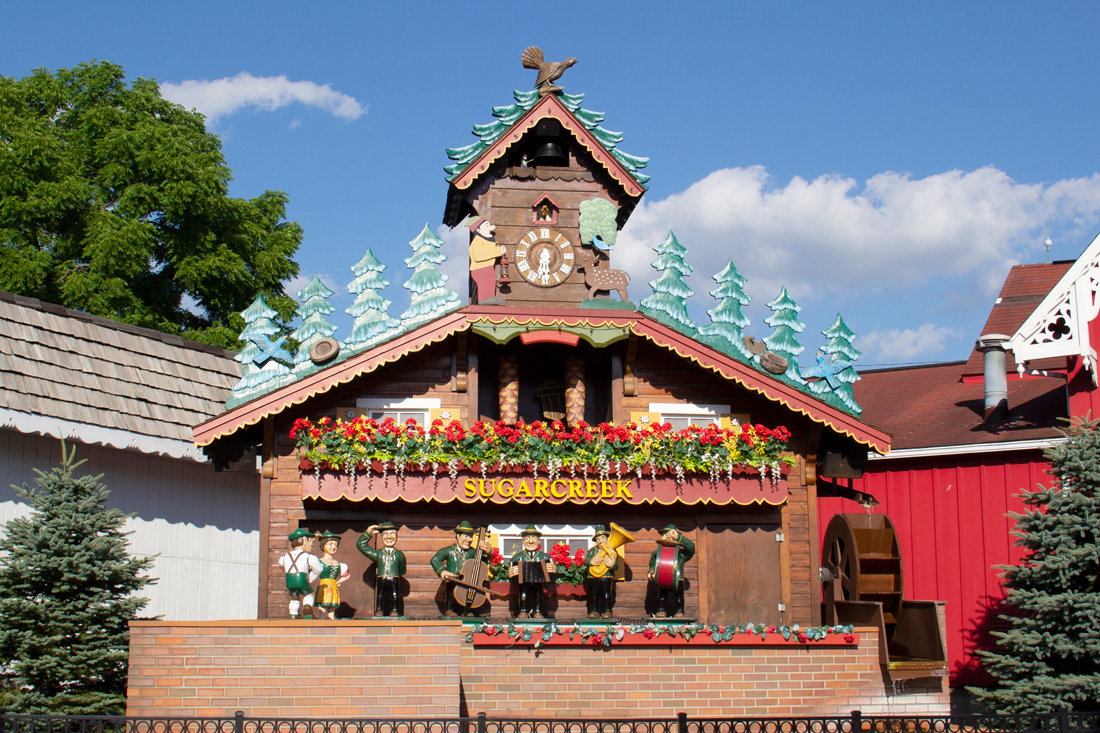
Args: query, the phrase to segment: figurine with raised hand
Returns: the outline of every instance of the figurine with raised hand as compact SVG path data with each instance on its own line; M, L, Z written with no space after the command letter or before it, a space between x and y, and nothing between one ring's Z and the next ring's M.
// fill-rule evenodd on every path
M289 613L291 618L313 618L314 591L312 585L320 576L323 569L320 560L311 553L315 535L302 527L293 531L288 537L289 551L279 559L278 564L286 576L286 585L291 597L289 603Z
M375 563L376 571L376 607L373 615L396 617L400 616L398 589L400 578L406 573L406 558L403 552L395 548L398 538L398 528L388 520L379 524L368 527L358 540L356 546L361 553ZM381 532L382 548L376 549L371 547L370 543L374 535Z

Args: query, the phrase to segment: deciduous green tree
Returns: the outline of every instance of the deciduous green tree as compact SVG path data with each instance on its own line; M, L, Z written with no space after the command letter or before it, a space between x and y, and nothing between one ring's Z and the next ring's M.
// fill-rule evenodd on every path
M293 257L302 240L301 226L285 221L286 193L268 191L249 201L228 196L230 176L217 136L206 131L203 116L163 99L154 80L139 79L127 86L122 68L106 61L53 72L41 68L22 80L0 77L0 288L112 319L233 348L242 325L237 314L261 294L277 312L280 329L286 334L296 306L280 284L299 273Z

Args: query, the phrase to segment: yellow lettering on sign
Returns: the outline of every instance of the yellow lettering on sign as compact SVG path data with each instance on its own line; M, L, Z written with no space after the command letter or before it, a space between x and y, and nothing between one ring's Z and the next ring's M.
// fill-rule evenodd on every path
M634 480L574 480L556 479L552 481L539 478L532 479L522 478L478 479L468 478L463 483L464 499L471 500L479 498L491 499L496 498L535 501L554 501L560 504L563 500L578 503L624 500L633 501L630 487Z
M588 480L585 482L586 490L586 494L585 498L592 499L599 499L599 494L600 490L598 481L594 480Z
M600 499L615 499L615 489L614 482L609 480L600 480L600 486L601 490L600 495Z
M551 494L554 498L563 499L567 498L569 494L567 481L558 478L551 483L549 489ZM558 494L555 488L560 483L562 488L562 493Z
M467 478L464 484L465 494L465 498L471 499L476 497L478 492L474 479L470 478Z
M491 499L496 491L497 480L495 479L489 481L489 489L487 494L486 491L486 481L482 478L479 482L479 493L482 497Z
M496 493L503 498L511 498L514 491L514 481L511 479L502 479L497 482L496 489ZM504 490L505 484L508 484L508 490L506 494ZM525 483L520 485L525 488Z
M628 489L633 479L625 481L621 480L617 481L617 497L631 500L632 496Z
M568 499L576 498L584 500L585 496L583 490L583 483L579 480L571 480L568 482L570 491Z
M544 479L534 479L534 498L541 498L550 499L550 496L547 490L548 485L548 481Z
M532 495L524 479L515 489L513 498L518 499L522 498L531 499Z

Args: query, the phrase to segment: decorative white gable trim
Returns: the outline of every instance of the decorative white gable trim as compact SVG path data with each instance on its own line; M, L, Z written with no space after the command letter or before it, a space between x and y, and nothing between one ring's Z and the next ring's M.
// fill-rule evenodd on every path
M1025 363L1035 359L1057 357L1080 356L1091 373L1094 384L1097 384L1097 354L1090 343L1088 325L1100 312L1100 236L1099 234L1010 339L1009 346L1012 350L1021 376L1025 370Z

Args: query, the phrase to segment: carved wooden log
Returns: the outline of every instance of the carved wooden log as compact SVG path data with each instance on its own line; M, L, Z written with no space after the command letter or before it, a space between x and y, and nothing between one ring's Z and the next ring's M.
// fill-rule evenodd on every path
M565 393L566 407L566 421L569 426L573 426L584 420L585 404L585 369L584 360L577 358L570 358L565 361L565 377L566 389Z
M499 406L499 419L507 424L515 424L519 417L518 401L519 395L519 359L515 356L501 356L498 362Z

